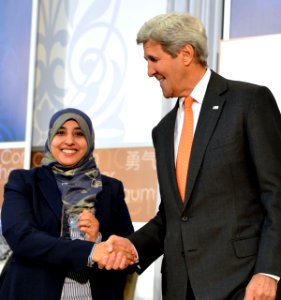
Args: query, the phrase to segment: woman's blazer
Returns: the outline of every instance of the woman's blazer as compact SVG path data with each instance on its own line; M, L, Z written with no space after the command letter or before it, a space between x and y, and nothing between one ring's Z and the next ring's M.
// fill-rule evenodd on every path
M16 170L11 172L8 182L5 187L4 200L1 214L3 234L13 252L13 257L0 293L0 299L16 300L20 299L33 300L55 300L60 298L65 276L68 271L87 271L89 275L94 299L113 299L114 289L122 287L115 287L116 272L100 270L95 266L91 268L86 267L89 255L94 243L87 241L76 240L72 241L60 238L61 232L62 205L61 196L52 172L48 167L44 166L28 170ZM125 236L133 232L133 228L129 213L124 198L124 192L122 183L115 179L102 175L103 190L97 197L95 204L96 216L100 223L100 231L105 241L111 234Z

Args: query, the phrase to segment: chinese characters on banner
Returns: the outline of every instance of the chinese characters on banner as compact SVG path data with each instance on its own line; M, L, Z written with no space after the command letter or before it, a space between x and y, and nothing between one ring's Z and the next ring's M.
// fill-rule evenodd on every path
M126 202L128 206L133 222L146 222L155 215L157 208L157 199L158 187L155 162L154 151L152 147L135 147L131 148L122 148L100 149L95 149L94 154L97 165L103 174L114 177L122 181L124 185L125 191ZM32 167L40 165L42 155L42 151L33 151L32 158Z

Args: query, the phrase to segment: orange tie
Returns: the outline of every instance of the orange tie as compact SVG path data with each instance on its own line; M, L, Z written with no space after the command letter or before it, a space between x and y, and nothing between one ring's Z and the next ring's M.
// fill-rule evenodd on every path
M190 156L192 143L193 139L193 125L194 121L192 108L193 98L189 96L189 97L185 98L184 103L184 117L183 126L179 143L176 164L176 174L178 185L179 191L183 202L184 201L185 193L185 189L187 177L189 160Z

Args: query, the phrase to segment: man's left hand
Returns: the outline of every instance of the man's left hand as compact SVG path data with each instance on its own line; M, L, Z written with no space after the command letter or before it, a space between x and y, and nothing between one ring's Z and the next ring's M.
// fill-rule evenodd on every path
M273 300L276 298L277 286L278 282L274 278L261 274L255 274L250 281L246 289L244 300Z

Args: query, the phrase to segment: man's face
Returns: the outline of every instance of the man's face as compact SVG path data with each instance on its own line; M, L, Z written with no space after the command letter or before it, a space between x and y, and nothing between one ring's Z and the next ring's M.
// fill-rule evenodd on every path
M185 77L184 75L185 67L183 61L183 56L181 51L177 56L178 57L173 57L169 54L163 51L160 44L152 41L149 41L143 44L144 53L144 57L148 64L148 77L154 77L160 82L160 86L162 90L164 97L167 98L177 97L181 96L182 88L184 86L183 82Z

